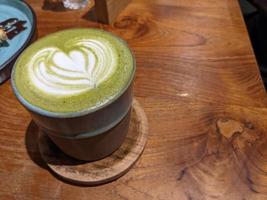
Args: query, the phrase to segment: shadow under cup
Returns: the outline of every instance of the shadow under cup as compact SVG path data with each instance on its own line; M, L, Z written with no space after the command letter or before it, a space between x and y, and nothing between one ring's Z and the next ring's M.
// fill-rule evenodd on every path
M70 113L55 113L46 111L31 104L20 95L15 85L14 74L14 68L11 77L12 88L17 98L20 102L30 113L34 121L43 132L47 134L58 147L65 153L70 156L79 160L92 161L101 159L111 154L120 147L126 137L128 131L131 113L133 94L133 86L134 72L126 87L121 92L117 97L101 107L94 110L92 110Z

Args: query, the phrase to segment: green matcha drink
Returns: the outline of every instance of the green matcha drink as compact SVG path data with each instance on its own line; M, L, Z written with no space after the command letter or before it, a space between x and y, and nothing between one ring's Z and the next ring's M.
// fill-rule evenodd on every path
M94 29L72 29L52 34L37 41L24 51L18 59L15 65L14 76L14 83L18 91L23 98L31 104L44 110L51 112L65 113L72 112L77 112L86 110L95 109L104 105L116 98L127 86L132 79L134 72L134 61L131 52L125 43L120 39L105 31Z

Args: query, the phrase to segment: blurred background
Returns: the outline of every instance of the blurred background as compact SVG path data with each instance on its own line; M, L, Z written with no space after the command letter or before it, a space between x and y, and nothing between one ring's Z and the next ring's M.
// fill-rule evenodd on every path
M252 44L261 73L263 81L264 81L265 89L266 91L267 87L267 0L239 0L240 4L246 24L250 37Z

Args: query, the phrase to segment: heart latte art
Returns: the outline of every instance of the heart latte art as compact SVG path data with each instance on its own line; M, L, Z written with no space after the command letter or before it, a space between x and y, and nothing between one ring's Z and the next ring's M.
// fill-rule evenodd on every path
M71 95L83 92L97 87L102 82L109 78L115 70L117 65L117 58L112 47L108 42L94 39L84 39L80 40L68 41L67 49L73 49L68 52L63 52L60 48L52 47L46 48L40 51L32 58L28 68L31 79L35 86L46 93L58 95Z
M38 108L51 112L63 113L84 111L86 112L105 105L119 97L130 85L133 79L135 71L135 63L131 52L126 43L121 39L105 31L97 29L70 29L51 34L35 42L26 49L17 60L14 67L12 79L18 92L25 101Z

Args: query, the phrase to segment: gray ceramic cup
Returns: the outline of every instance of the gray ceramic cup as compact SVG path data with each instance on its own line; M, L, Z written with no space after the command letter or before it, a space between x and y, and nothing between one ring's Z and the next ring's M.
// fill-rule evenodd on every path
M134 68L127 84L113 99L102 106L95 109L91 109L79 112L67 113L59 113L47 111L33 105L26 101L16 88L14 77L14 72L16 67L16 63L14 67L11 76L11 83L15 95L21 104L28 110L31 115L33 120L43 132L47 134L52 140L63 152L72 157L80 160L91 161L98 160L109 155L120 147L126 137L129 125L133 95L133 82L135 74L135 59L134 62Z

